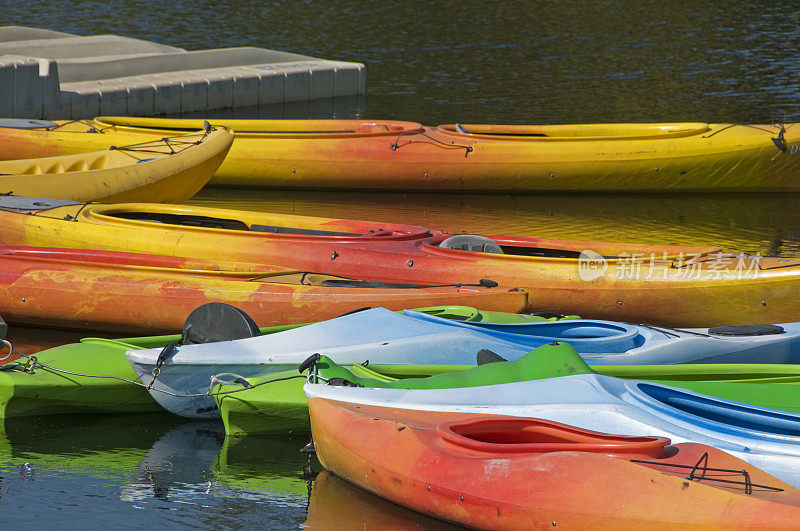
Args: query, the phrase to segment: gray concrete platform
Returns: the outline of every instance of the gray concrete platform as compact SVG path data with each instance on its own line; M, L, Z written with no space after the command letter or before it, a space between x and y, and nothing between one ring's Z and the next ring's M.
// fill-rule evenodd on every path
M209 110L260 106L364 95L365 71L363 64L328 60L290 53L250 47L192 51L147 41L114 35L78 36L61 32L16 26L0 26L0 117L43 119L81 119L102 115L149 115L193 113Z

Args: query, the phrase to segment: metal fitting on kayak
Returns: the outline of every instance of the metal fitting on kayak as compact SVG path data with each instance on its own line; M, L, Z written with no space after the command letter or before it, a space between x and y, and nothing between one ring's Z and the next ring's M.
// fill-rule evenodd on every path
M787 152L788 148L784 135L786 130L784 125L780 123L780 130L777 136L772 138L771 139L778 149L783 152Z
M150 390L160 374L160 369L166 359L175 352L175 350L177 347L177 343L171 342L166 345L159 354L154 368L152 372L152 381L148 384L147 389Z

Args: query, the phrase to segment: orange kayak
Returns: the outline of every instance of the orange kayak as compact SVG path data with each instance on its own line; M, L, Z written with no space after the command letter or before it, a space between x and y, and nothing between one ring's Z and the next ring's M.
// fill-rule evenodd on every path
M448 234L409 225L249 212L202 207L137 203L109 205L42 202L18 208L2 205L21 198L0 198L0 242L10 245L53 246L140 252L200 259L219 255L247 270L264 264L372 281L436 285L485 283L528 290L534 310L550 310L596 318L683 327L704 327L796 321L800 297L800 260L723 252L720 248L570 241L508 236L480 237Z
M712 446L693 443L672 444L664 437L633 437L604 434L539 419L408 410L351 404L312 397L309 402L313 438L317 456L325 468L356 485L396 503L441 519L480 529L683 529L694 526L705 529L796 528L800 517L800 490Z
M190 312L206 302L225 302L244 310L261 326L303 323L328 319L358 308L381 306L394 310L441 305L464 305L507 312L523 312L527 310L527 294L518 290L477 286L422 287L409 284L397 285L374 283L302 272L284 268L264 266L248 271L233 271L223 262L118 252L45 248L1 247L0 252L0 313L7 322L140 333L170 333L179 331Z

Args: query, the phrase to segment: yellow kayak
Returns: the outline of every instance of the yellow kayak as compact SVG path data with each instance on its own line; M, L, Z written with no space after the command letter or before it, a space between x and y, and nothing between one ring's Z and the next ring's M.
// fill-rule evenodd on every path
M645 192L800 191L800 128L794 124L754 125L693 123L593 124L533 126L454 124L431 127L412 122L377 120L216 120L212 123L232 128L237 135L229 154L210 184L294 188L416 190L439 190L608 191ZM114 143L138 141L199 129L203 120L123 117L99 117L87 122L58 122L25 128L0 127L0 142L8 155L20 158L94 150Z
M105 145L102 151L17 160L0 161L0 194L7 195L43 197L88 202L146 201L151 202L182 202L197 193L208 181L224 159L233 141L233 133L225 128L204 131L126 145ZM130 138L137 141L142 138Z

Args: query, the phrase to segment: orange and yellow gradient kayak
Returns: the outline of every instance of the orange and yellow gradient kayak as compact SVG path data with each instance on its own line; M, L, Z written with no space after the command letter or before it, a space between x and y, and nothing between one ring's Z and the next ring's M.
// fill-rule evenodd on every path
M241 186L380 190L523 191L712 192L800 190L800 125L788 124L629 123L557 125L506 125L454 124L429 127L413 122L382 120L239 120L211 119L212 124L230 127L236 134L234 146L210 184ZM203 120L124 117L99 117L94 120L53 122L37 128L0 128L0 159L52 156L104 149L111 145L154 139L202 128Z
M0 247L0 315L10 323L141 333L172 333L180 331L188 315L197 307L208 302L224 302L242 309L261 326L307 323L331 318L359 308L381 306L395 310L430 306L463 305L506 312L524 312L528 309L527 294L523 291L479 286L452 286L426 287L372 283L275 267L255 267L250 271L234 271L224 262L118 252L21 247Z
M4 199L0 197L0 244L101 249L229 261L244 272L267 265L372 281L434 285L479 284L526 289L534 310L551 310L594 318L685 327L703 327L796 321L800 298L800 260L724 252L719 248L551 240L525 237L452 235L408 225L248 212L188 206L148 204L73 204L33 210L3 208Z
M553 529L796 529L800 516L800 490L720 450L694 442L671 445L668 438L609 435L538 419L397 409L310 398L309 405L314 446L320 463L333 473L366 490L416 511L473 528L506 530Z

